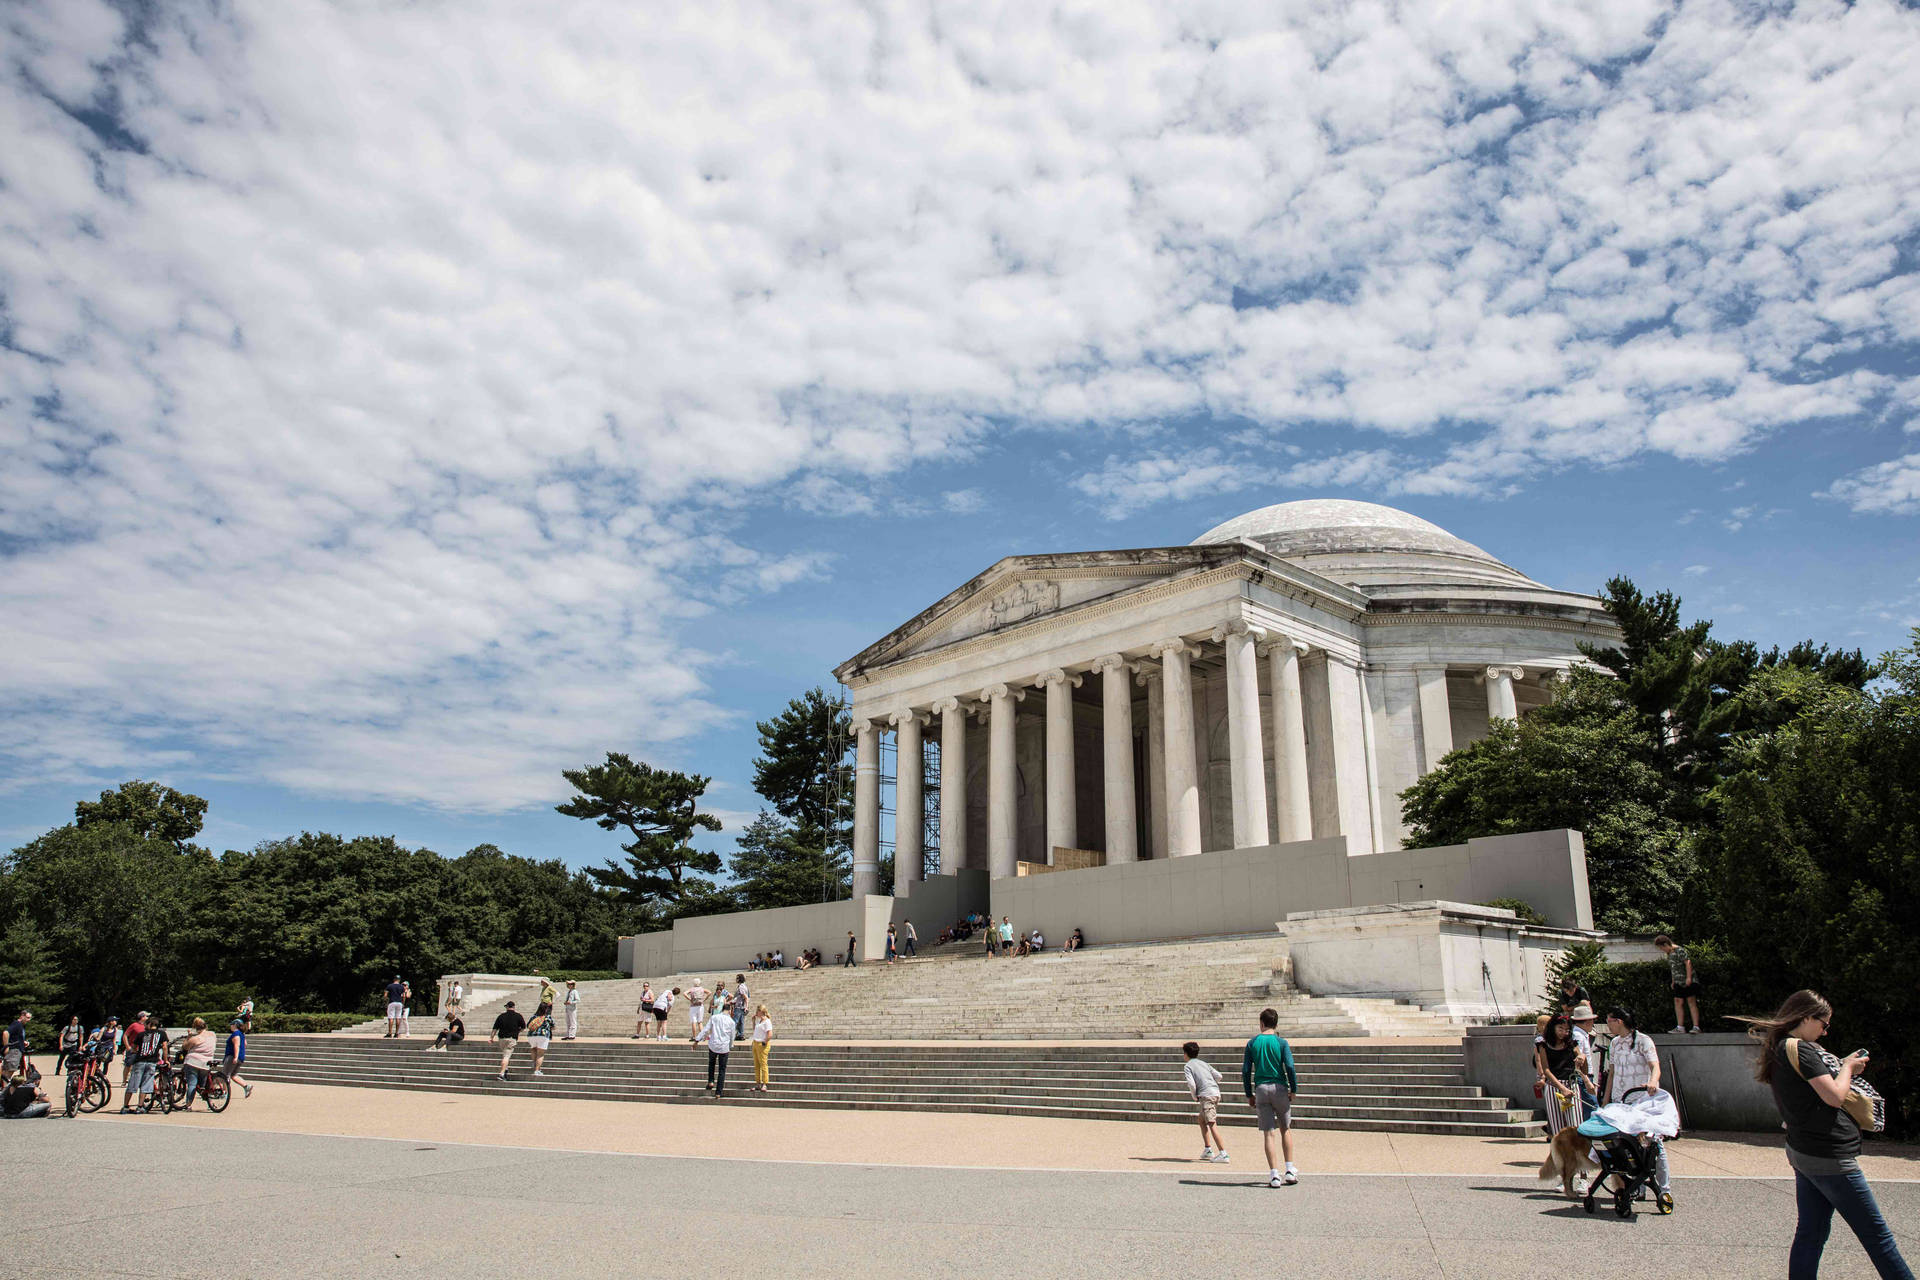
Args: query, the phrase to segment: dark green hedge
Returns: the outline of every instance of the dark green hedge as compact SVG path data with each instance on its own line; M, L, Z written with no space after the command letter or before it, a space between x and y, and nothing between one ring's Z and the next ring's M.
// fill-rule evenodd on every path
M1570 973L1588 992L1597 1015L1603 1018L1609 1009L1620 1006L1635 1014L1640 1030L1659 1034L1674 1025L1669 963L1665 960L1609 964L1598 945L1572 948L1567 954L1561 972ZM1699 1003L1705 1031L1740 1031L1745 1026L1728 1015L1752 1015L1768 1013L1777 1001L1747 990L1741 971L1722 948L1710 942L1687 945L1697 978L1704 988ZM1550 1010L1558 1012L1558 977L1556 973Z
M353 1013L282 1013L270 1011L256 1011L253 1016L252 1031L257 1034L290 1033L321 1033L333 1031L368 1021L365 1015ZM183 1021L189 1024L194 1016L205 1019L208 1027L225 1030L234 1015L229 1011L217 1013L203 1013L187 1016Z

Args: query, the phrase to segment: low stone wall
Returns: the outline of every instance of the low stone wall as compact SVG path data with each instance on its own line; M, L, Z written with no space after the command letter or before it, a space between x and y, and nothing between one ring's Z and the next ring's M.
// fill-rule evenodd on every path
M1094 943L1148 941L1269 930L1293 913L1440 899L1469 903L1509 897L1527 901L1555 927L1584 930L1592 925L1582 838L1577 831L1558 830L1471 841L1464 845L1349 856L1346 836L1273 845L995 880L991 887L993 916L1009 916L1021 932L1037 926L1050 937L1063 937L1079 926Z
M1769 1089L1753 1077L1756 1047L1745 1035L1736 1033L1705 1033L1697 1035L1652 1035L1662 1066L1662 1086L1676 1096L1686 1130L1780 1133L1780 1121ZM1532 1056L1534 1031L1531 1026L1470 1027L1464 1042L1467 1081L1524 1104L1531 1097L1535 1078ZM1536 1109L1544 1116L1544 1103L1536 1102Z
M1312 994L1371 996L1406 1000L1461 1021L1492 1021L1543 1006L1550 991L1548 963L1573 943L1599 940L1597 932L1523 925L1510 910L1450 902L1418 902L1289 914L1282 926L1295 983Z
M799 906L686 918L676 921L671 930L620 939L617 953L620 969L630 976L652 976L673 973L744 971L752 957L778 948L792 966L801 951L812 946L829 959L845 951L846 934L852 930L858 941L858 959L883 959L886 927L894 912L894 898L881 895L864 895L859 898Z

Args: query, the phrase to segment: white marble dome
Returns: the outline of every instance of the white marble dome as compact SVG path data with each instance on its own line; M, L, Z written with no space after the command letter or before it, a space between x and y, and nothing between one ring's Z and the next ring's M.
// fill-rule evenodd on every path
M1484 550L1419 517L1388 506L1352 500L1314 499L1276 504L1242 514L1205 532L1192 545L1221 544L1243 540L1331 579L1360 587L1442 585L1520 586L1538 585Z

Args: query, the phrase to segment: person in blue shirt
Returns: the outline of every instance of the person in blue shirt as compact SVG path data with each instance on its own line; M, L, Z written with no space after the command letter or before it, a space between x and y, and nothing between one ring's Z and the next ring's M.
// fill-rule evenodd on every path
M222 1071L232 1085L239 1085L243 1090L243 1096L251 1097L251 1085L244 1081L239 1074L239 1069L245 1060L247 1035L251 1024L251 1017L241 1017L231 1023L229 1034L226 1040Z
M1242 1079L1247 1102L1255 1108L1270 1169L1270 1187L1297 1184L1298 1172L1293 1160L1290 1102L1297 1091L1297 1077L1290 1045L1277 1034L1278 1012L1270 1007L1259 1014L1260 1033L1248 1041L1243 1052ZM1275 1159L1275 1130L1279 1132L1284 1162L1284 1174Z

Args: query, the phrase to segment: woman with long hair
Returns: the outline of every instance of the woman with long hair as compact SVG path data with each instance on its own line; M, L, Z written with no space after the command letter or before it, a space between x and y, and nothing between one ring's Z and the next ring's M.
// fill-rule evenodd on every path
M755 1010L751 1036L751 1045L754 1063L755 1077L754 1091L766 1093L770 1084L769 1058L773 1034L773 1025L767 1006L761 1003Z
M1562 1015L1550 1018L1535 1045L1537 1084L1542 1090L1546 1106L1548 1138L1549 1143L1565 1128L1578 1126L1585 1119L1584 1108L1580 1095L1577 1053L1569 1018Z
M1817 1044L1829 1028L1834 1014L1828 1002L1810 989L1794 992L1771 1018L1751 1021L1749 1033L1761 1042L1756 1078L1770 1086L1786 1131L1786 1155L1795 1175L1798 1222L1789 1257L1789 1280L1814 1280L1836 1209L1852 1229L1882 1278L1912 1280L1913 1274L1901 1255L1857 1160L1861 1146L1860 1127L1844 1108L1853 1078L1864 1072L1869 1055L1862 1049L1842 1061Z

